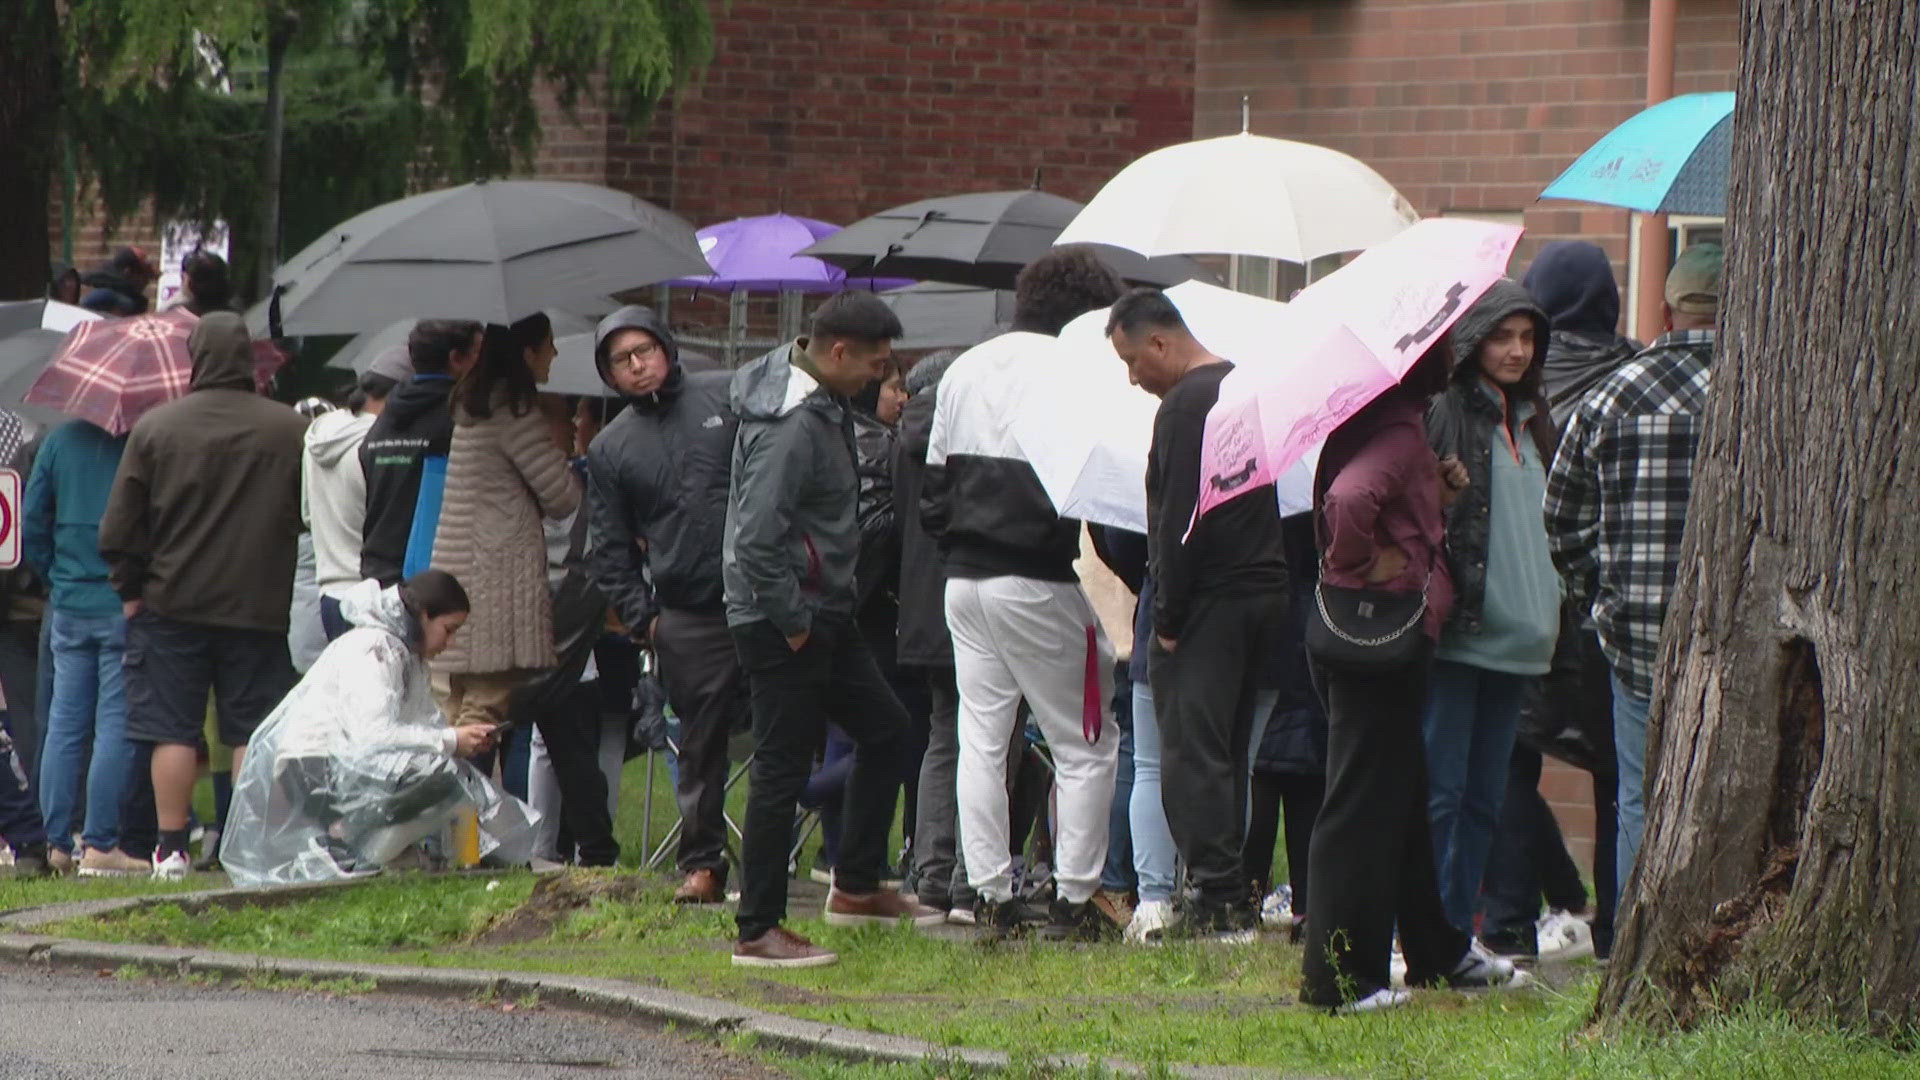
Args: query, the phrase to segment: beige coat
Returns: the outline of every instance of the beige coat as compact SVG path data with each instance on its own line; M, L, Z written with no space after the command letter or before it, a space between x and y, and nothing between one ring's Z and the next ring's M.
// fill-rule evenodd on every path
M454 575L466 589L472 604L469 619L434 665L435 672L469 674L494 673L551 667L556 663L543 517L563 518L580 504L581 487L537 410L515 418L497 394L491 417L476 420L457 404L441 516L436 535L432 566Z

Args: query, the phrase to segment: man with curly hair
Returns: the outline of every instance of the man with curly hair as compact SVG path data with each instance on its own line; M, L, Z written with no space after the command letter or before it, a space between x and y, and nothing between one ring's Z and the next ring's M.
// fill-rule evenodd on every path
M1092 940L1112 928L1091 902L1104 862L1120 732L1102 721L1111 683L1112 650L1073 567L1080 550L1081 522L1061 518L1008 428L1021 384L1012 374L1022 364L1050 362L1054 336L1077 316L1112 305L1125 289L1119 278L1085 245L1057 248L1026 267L1017 279L1014 329L960 356L939 383L922 496L923 523L941 542L947 575L945 606L960 693L958 791L960 831L968 881L983 904L978 920L989 937L1009 937L1043 921L1050 940ZM1006 760L1022 729L1016 717L1024 699L1052 753L1057 779L1057 898L1049 915L1033 911L1012 890Z

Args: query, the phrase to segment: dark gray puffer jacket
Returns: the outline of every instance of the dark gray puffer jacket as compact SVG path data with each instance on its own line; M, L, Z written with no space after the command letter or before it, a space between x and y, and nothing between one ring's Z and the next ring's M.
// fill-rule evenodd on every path
M1437 457L1457 456L1465 466L1471 483L1445 512L1448 560L1455 588L1454 604L1445 627L1452 632L1478 631L1486 584L1490 532L1492 453L1502 423L1510 424L1515 438L1533 437L1544 468L1553 461L1554 439L1548 407L1541 393L1542 370L1548 343L1548 320L1523 287L1508 278L1496 283L1454 326L1455 369L1448 388L1430 402L1427 417L1428 439ZM1476 358L1480 348L1502 321L1514 314L1530 315L1535 325L1533 362L1522 381L1504 395L1505 404L1488 392ZM1525 417L1507 417L1508 411L1526 412Z

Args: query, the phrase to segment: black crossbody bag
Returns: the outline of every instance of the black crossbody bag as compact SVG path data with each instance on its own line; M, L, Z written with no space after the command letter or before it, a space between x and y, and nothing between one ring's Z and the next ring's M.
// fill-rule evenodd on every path
M1427 609L1432 567L1426 583L1418 594L1329 585L1323 579L1316 584L1314 609L1306 627L1305 646L1311 658L1324 667L1347 674L1376 674L1394 671L1417 662L1426 646L1422 625Z

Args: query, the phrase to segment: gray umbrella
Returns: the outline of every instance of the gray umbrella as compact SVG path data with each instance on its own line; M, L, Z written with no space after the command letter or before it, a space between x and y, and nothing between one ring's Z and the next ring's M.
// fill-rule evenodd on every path
M922 283L880 294L880 299L895 311L905 330L905 336L894 343L897 349L920 350L954 347L968 348L1001 333L1012 323L1015 295L1010 291L978 288L933 282Z
M458 318L507 324L543 308L593 308L611 294L675 277L712 273L688 222L628 194L595 185L556 181L483 181L405 198L371 209L333 228L277 269L272 300L279 313L273 335L357 334L409 318Z
M375 358L390 348L405 345L418 319L406 317L379 330L358 335L349 341L327 362L327 366L364 373ZM594 320L568 312L548 309L547 312L557 344L564 336L592 332Z
M863 219L799 252L831 263L859 276L907 278L995 289L1012 289L1017 274L1027 263L1051 250L1056 238L1083 208L1080 203L1035 189L949 196L899 206ZM1145 258L1137 253L1097 244L1106 263L1130 282L1166 286L1193 279L1213 282L1216 278L1193 260L1182 257Z

